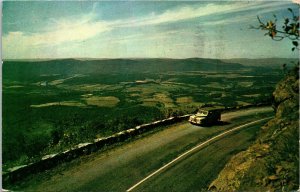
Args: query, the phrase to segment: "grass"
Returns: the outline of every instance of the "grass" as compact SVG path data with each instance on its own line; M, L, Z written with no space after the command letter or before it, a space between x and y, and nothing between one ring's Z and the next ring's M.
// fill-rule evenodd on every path
M143 106L155 106L161 108L171 108L176 107L174 103L172 97L171 99L168 95L161 93L157 93L152 96L149 96L144 98L138 99L141 101Z
M64 89L72 91L76 91L89 92L102 91L107 89L111 87L111 85L97 84L84 84L74 85L64 84L62 85L58 85L57 87L61 89Z
M240 81L242 82L238 82L238 86L245 87L251 87L253 84L253 82L249 81Z
M244 97L251 97L249 98L254 97L260 97L262 95L260 94L249 94L247 95L241 95Z
M81 107L85 107L86 105L80 102L74 101L62 101L60 102L54 102L42 104L36 105L30 105L30 107L38 108L41 107L58 106L70 106Z
M230 88L231 86L227 84L223 84L219 82L211 82L211 83L204 85L202 85L202 87L215 88L219 89L226 88Z
M7 88L23 88L25 86L19 85L14 85L6 87Z
M111 96L102 97L98 96L92 96L90 97L84 98L85 102L86 100L87 105L91 105L99 107L115 107L120 101L117 97Z
M193 98L191 96L188 96L184 97L179 97L176 99L176 103L181 104L185 104L192 103L193 102Z
M242 101L236 101L237 103L237 105L242 106L248 105L252 103L250 103Z

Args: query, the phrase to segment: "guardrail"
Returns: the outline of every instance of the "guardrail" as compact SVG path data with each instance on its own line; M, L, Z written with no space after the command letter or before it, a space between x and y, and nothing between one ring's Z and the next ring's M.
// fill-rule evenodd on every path
M61 163L70 161L80 156L89 154L99 150L105 146L124 141L127 139L148 131L153 129L159 126L164 126L173 124L187 119L191 115L182 115L184 116L170 117L170 118L157 121L150 123L137 126L134 128L119 132L113 135L107 137L95 139L93 143L82 143L75 146L65 151L60 153L47 155L42 157L41 159L36 162L27 165L23 165L9 169L8 172L2 174L3 184L13 183L28 175L40 172L54 167Z
M164 126L173 124L187 119L192 114L188 114L183 116L171 117L167 119L160 120L150 123L137 126L134 128L119 132L113 135L107 137L95 139L93 143L82 143L75 146L63 152L44 156L39 160L30 164L11 168L6 172L2 174L2 178L3 184L13 183L28 175L36 173L41 172L54 167L61 163L70 161L80 156L89 154L95 152L99 150L105 146L124 141L127 139L148 131L160 126ZM269 106L269 104L258 104L256 105L252 105L240 106L228 108L224 108L223 112L224 111L229 111L254 107L265 106Z

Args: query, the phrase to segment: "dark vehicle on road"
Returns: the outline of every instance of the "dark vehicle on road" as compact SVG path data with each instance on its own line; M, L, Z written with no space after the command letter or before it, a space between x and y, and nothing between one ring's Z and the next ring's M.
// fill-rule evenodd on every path
M218 108L210 107L208 108L200 108L196 114L190 116L189 118L189 122L193 124L200 125L210 125L218 123L221 119L221 108Z

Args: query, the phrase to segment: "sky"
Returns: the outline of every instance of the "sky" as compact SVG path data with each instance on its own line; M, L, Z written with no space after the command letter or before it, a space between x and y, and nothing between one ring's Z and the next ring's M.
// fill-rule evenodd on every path
M276 57L291 58L298 58L300 53L291 51L292 45L289 40L273 41L260 30L250 29L251 25L258 26L257 15L264 21L273 19L273 14L277 15L278 21L291 14L286 9L290 7L298 14L298 6L289 1L152 1L40 1L4 1L2 10L3 14L2 21L2 59L31 59L54 58L189 58L193 57L206 58L272 58Z

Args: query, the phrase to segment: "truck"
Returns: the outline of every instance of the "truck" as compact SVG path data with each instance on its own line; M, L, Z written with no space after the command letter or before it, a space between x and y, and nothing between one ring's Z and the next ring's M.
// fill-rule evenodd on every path
M218 107L208 107L204 108L200 108L196 114L190 116L189 118L189 122L193 124L200 125L212 125L218 123L221 119L221 114L222 108Z

